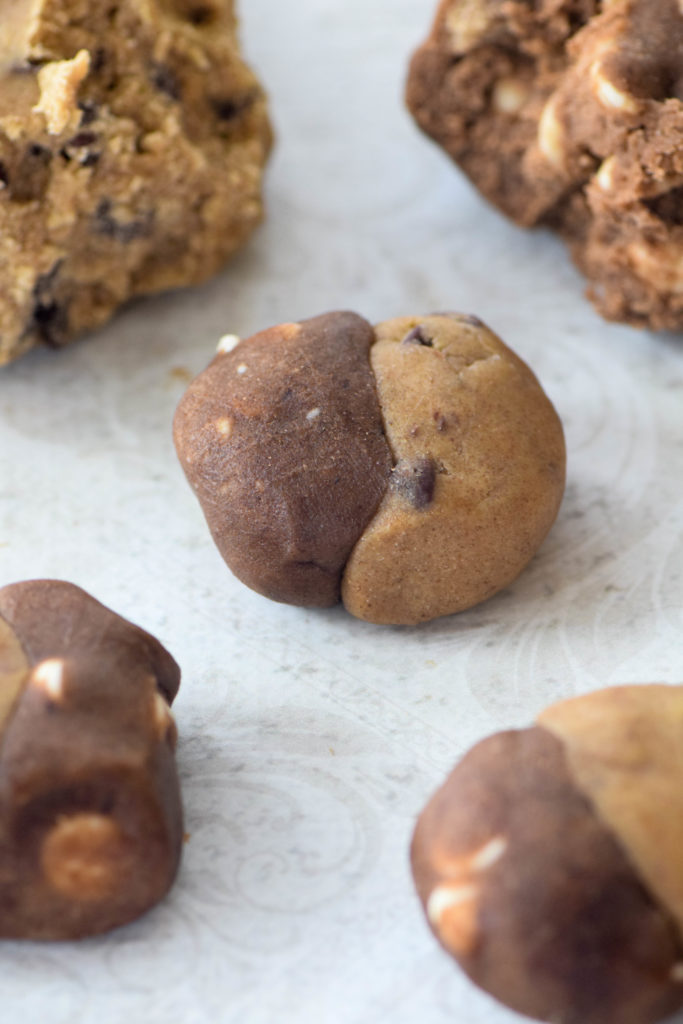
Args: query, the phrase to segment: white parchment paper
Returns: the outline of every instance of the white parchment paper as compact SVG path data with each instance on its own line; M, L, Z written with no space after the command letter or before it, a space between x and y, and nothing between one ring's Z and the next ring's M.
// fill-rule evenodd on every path
M410 880L406 853L415 815L457 758L472 742L499 728L525 725L545 703L603 685L644 681L682 682L683 572L683 340L604 324L582 297L583 284L559 242L546 234L521 232L484 204L442 154L417 133L401 103L407 56L425 34L433 12L427 0L241 0L246 52L270 90L278 141L267 180L267 224L219 278L200 289L137 303L99 333L61 353L37 352L0 373L0 584L40 576L67 578L160 637L183 667L183 685L176 705L188 838L178 882L169 898L143 920L108 936L76 944L0 943L0 1016L4 1024L415 1024L510 1024L518 1019L472 987L436 945L423 922ZM340 609L319 613L272 604L241 586L224 567L172 453L171 414L189 379L207 364L221 333L241 334L337 308L351 308L372 319L451 308L480 315L534 368L565 421L569 458L568 492L555 528L526 573L504 593L467 613L413 629L382 629L353 620Z

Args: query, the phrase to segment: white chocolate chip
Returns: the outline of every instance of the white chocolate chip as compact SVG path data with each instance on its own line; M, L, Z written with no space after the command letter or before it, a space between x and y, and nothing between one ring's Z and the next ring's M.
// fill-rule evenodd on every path
M491 19L486 0L455 0L445 18L445 25L450 37L450 43L455 53L464 53L470 50L483 38L491 23Z
M517 79L510 77L498 79L493 89L492 98L493 107L501 113L514 114L520 110L529 96L529 90L526 84Z
M33 671L31 677L31 682L43 690L50 700L54 702L60 702L64 695L64 663L62 659L52 658L40 662Z
M233 427L233 420L228 417L222 417L215 421L215 427L217 432L224 437L228 438L231 436Z
M610 156L603 161L595 175L595 180L598 186L604 191L610 191L614 185L613 177L616 160L614 156Z
M226 354L230 352L239 344L241 339L236 334L226 334L220 338L215 351L220 354Z
M96 813L77 813L60 818L46 836L41 849L41 866L47 882L59 893L75 901L98 901L111 896L129 876L131 863L128 846L117 822L108 816Z
M236 371L238 375L243 375L247 370L247 365L243 363L242 363L237 366L237 370Z
M478 892L478 887L473 884L448 885L443 884L436 887L430 894L426 907L428 919L434 927L438 928L446 912L462 904L476 899Z
M169 738L174 747L177 737L177 729L174 717L167 702L159 692L155 690L153 710L154 722L158 737L162 740Z
M602 59L594 61L590 69L590 75L594 90L599 101L606 108L628 113L638 113L640 105L634 97L620 90L611 82L605 76L602 69Z
M507 840L499 836L492 839L474 854L470 862L471 870L478 872L487 870L495 864L503 855L506 851L508 846Z
M320 415L321 409L316 407L310 410L306 415L306 419L309 421L316 419Z
M542 153L550 163L558 169L563 169L565 161L565 142L564 131L557 117L555 107L556 99L552 95L547 102L539 119L538 136L538 144Z
M90 70L90 53L84 49L79 51L72 60L52 61L44 65L38 72L38 82L40 90L40 99L33 112L44 114L49 134L58 135L64 131L76 116L81 117L77 104L77 97L79 86Z

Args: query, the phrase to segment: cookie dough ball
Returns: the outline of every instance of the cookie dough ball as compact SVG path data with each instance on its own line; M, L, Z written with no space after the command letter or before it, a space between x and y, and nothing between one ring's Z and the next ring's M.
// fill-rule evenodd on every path
M653 685L615 688L558 704L543 712L533 728L496 734L475 746L459 764L419 817L411 849L414 879L430 926L438 940L478 985L515 1010L536 1019L571 1024L653 1024L683 1004L683 785L683 760L680 737L683 726L683 688Z
M99 933L129 922L157 903L171 886L178 866L183 833L181 804L174 758L176 729L169 707L179 687L180 673L171 655L151 636L112 612L77 587L62 581L21 582L0 589L0 856L0 938L71 939Z
M300 323L284 324L258 334L220 353L188 389L177 410L174 429L179 458L223 557L238 578L270 598L296 604L326 606L342 600L352 614L375 623L413 624L461 610L486 599L513 580L532 557L556 517L564 486L565 454L561 423L530 369L476 318L455 314L399 318L373 327L354 313L332 313Z
M99 325L130 297L198 282L214 274L261 219L260 184L270 136L263 92L239 54L232 0L122 0L114 6L98 0L13 0L0 4L0 365L39 343L58 348L80 332Z
M407 91L408 103L420 127L446 149L490 201L523 226L547 225L560 231L590 282L589 295L605 317L655 329L683 328L683 156L680 144L683 122L683 14L677 0L625 0L601 4L594 0L547 0L531 6L521 0L446 0L439 7L431 35L412 60Z

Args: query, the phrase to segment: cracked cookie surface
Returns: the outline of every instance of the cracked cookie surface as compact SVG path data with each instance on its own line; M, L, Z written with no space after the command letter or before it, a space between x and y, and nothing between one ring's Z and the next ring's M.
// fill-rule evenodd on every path
M101 324L123 303L134 296L199 282L214 274L261 220L261 176L271 140L263 90L239 54L232 0L91 0L0 0L0 365L39 343L58 348L79 333Z
M408 103L420 127L442 145L488 199L522 226L547 225L563 234L577 263L590 280L589 294L600 312L608 318L657 329L683 328L683 83L683 15L676 0L507 0L446 0L440 5L431 35L413 57L407 91Z
M352 614L375 623L413 624L456 612L482 601L512 581L532 557L555 519L564 488L565 456L563 433L556 413L530 369L476 318L457 314L399 318L373 327L354 313L332 313L297 324L283 324L223 350L189 388L177 409L173 432L179 457L224 559L239 578L268 597L297 604L326 606L341 600Z

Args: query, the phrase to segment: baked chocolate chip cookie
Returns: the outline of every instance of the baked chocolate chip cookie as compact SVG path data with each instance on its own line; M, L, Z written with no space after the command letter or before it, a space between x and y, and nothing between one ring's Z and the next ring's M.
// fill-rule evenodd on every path
M40 939L73 939L105 931L136 918L160 900L172 884L178 866L182 841L182 812L174 756L176 729L169 707L177 692L181 675L174 660L154 638L101 605L82 590L65 582L45 580L13 584L0 589L0 937Z
M219 550L234 573L249 586L272 599L303 605L330 606L341 599L352 614L375 623L413 624L462 610L487 598L512 581L532 557L555 519L564 488L565 452L561 422L530 369L476 318L457 314L397 318L374 328L358 314L339 312L272 328L224 349L188 389L176 412L174 434L180 462L201 504Z
M421 128L445 148L487 198L522 226L547 225L559 231L569 244L573 257L590 281L589 295L605 317L659 330L683 328L683 14L677 0L477 0L445 0L440 4L431 34L413 58L407 89L407 102Z
M114 5L100 0L14 0L2 4L0 16L0 365L38 343L59 347L78 333L101 324L129 297L198 282L214 273L261 219L260 184L271 137L263 92L239 54L232 0L122 0Z
M681 811L683 687L627 686L595 693L547 708L533 728L499 733L478 744L460 762L419 818L412 844L413 875L429 923L438 940L478 985L512 1008L533 1018L565 1024L653 1024L683 1005L683 880Z

